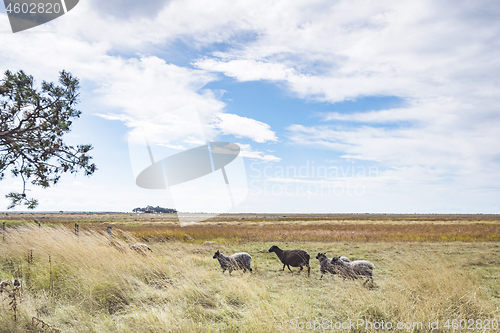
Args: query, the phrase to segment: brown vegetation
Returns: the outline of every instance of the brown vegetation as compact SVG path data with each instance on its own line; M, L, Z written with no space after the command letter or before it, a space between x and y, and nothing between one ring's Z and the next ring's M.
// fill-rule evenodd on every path
M117 228L133 233L136 237L146 240L156 241L167 240L186 240L187 236L197 241L214 241L218 242L247 241L263 241L267 242L280 241L390 241L500 241L500 224L411 224L405 225L387 224L290 224L238 225L220 223L219 225L205 225L204 223L186 227L158 225L153 224L134 227L117 226Z
M410 224L414 223L465 224L478 222L495 223L500 223L500 214L338 214L268 214L221 214L209 219L206 223L215 223L219 222L230 223L252 222L257 223L281 222L298 223L323 223L332 224L357 223ZM22 221L46 223L135 223L177 223L177 214L148 214L107 212L97 213L93 212L59 213L47 213L29 212L22 213L12 212L0 213L0 221Z

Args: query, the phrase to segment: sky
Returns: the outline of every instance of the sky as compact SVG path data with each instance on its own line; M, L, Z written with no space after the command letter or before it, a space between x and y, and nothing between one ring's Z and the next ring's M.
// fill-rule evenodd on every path
M366 213L500 213L500 3L496 1L360 1L238 1L154 0L146 2L126 0L82 0L68 13L46 24L13 34L4 7L0 5L0 70L23 70L37 81L56 81L63 68L80 79L80 117L65 138L71 144L93 144L92 157L98 168L93 176L65 175L56 186L46 190L30 186L28 194L39 199L38 211L127 211L148 205L176 208L175 191L142 189L136 185L136 176L151 163L142 138L146 135L156 161L211 141L233 142L240 146L246 191L231 208L231 212ZM10 177L0 182L0 210L7 210L5 194L22 189L19 179ZM211 194L202 190L190 197L194 203L206 200Z

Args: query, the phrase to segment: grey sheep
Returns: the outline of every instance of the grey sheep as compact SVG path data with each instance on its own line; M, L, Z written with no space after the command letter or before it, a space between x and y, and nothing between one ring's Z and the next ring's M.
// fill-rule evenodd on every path
M336 274L336 271L334 267L331 262L331 259L327 257L325 253L318 253L317 257L315 258L319 260L321 276L320 279L322 279L323 275L327 273Z
M332 259L328 258L325 253L318 253L316 257L319 261L320 265L321 276L320 279L322 279L323 275L327 273L335 274L339 274L345 278L345 277L352 273L349 265L351 261L346 257L339 257L339 261L347 265L342 265L338 264L336 265L332 263Z
M373 271L375 267L371 262L364 260L359 260L351 262L346 262L340 259L340 257L332 257L331 262L334 267L343 278L357 279L362 277L367 278L363 284L364 285L371 280L373 284Z
M274 245L267 252L275 252L278 257L283 264L283 272L286 265L291 272L290 266L295 267L300 267L299 273L303 270L303 266L306 266L308 269L308 276L310 276L310 267L309 263L310 259L310 255L306 251L298 249L294 250L281 250L278 246Z
M230 256L225 256L219 250L214 254L213 259L218 259L220 265L223 271L228 270L230 275L233 270L243 269L243 274L248 270L252 273L251 263L252 257L248 253L242 252L234 254Z

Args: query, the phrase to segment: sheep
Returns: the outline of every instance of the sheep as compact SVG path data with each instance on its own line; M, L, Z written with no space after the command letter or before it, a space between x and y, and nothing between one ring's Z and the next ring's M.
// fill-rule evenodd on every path
M145 244L141 243L139 243L135 244L129 245L130 249L131 249L141 254L145 255L147 252L148 251L153 252L149 246Z
M299 273L303 270L303 266L306 266L308 269L308 276L310 276L310 267L309 263L310 259L310 255L306 251L298 249L292 250L281 250L278 246L274 245L267 252L275 252L278 257L283 264L283 272L286 265L292 274L293 273L289 266L296 267L300 267Z
M251 263L252 257L248 253L242 252L234 254L230 256L225 256L219 250L214 254L213 259L218 259L220 265L222 269L223 274L227 268L230 276L233 270L243 269L244 274L248 269L252 273Z
M320 278L322 280L323 275L327 273L336 274L340 274L343 278L348 277L353 274L349 265L351 261L346 257L338 257L338 260L342 262L338 264L332 262L333 258L331 259L327 257L325 253L319 253L315 258L319 260L320 266L320 270L322 274Z
M357 277L365 277L366 279L364 283L362 284L365 285L370 279L373 285L373 271L375 267L371 262L364 260L358 260L350 263L350 265L352 269Z
M342 256L341 255L339 259L345 262L351 262L349 258Z
M331 260L332 266L333 264L335 270L344 278L356 279L358 278L365 277L366 279L363 285L365 285L370 279L373 284L373 270L375 267L371 262L364 260L359 260L351 262L346 262L340 259L342 257L333 257Z
M331 259L327 257L325 253L317 253L319 254L315 258L319 260L320 265L320 269L322 274L320 278L322 278L324 274L328 272L332 274L337 274L337 270L335 268L332 264ZM343 261L343 262L350 263L350 262L349 258L342 256L339 259Z
M331 259L327 257L325 253L318 253L317 257L315 258L319 260L321 276L320 279L322 279L323 275L327 273L336 274L336 271L334 267L331 262Z

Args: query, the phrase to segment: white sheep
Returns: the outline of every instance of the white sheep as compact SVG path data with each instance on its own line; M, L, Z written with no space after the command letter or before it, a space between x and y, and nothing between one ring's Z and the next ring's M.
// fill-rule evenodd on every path
M367 278L363 284L364 286L370 279L373 284L373 270L375 267L371 262L364 260L359 260L351 262L347 262L340 259L342 257L333 257L331 260L331 264L333 265L335 270L345 279L346 278L355 279L365 277L363 278Z
M243 269L243 273L245 273L247 269L252 273L251 262L252 258L248 253L242 252L234 254L230 256L225 256L219 250L214 254L213 258L218 260L221 267L224 273L227 268L230 276L233 270Z
M339 259L345 262L351 262L350 259L344 256L341 256Z

